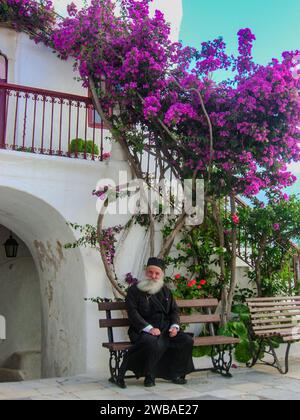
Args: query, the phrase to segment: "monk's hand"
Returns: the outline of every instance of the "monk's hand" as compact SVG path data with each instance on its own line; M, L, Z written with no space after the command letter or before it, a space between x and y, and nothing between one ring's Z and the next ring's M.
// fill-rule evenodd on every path
M152 328L150 331L150 334L154 336L159 336L161 335L161 331L160 330L156 328Z
M172 338L176 337L178 333L178 329L176 328L170 328L169 330L169 334L171 338Z

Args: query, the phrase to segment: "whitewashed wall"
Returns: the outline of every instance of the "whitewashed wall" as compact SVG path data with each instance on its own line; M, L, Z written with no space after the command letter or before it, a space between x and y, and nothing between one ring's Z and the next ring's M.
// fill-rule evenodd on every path
M161 10L165 15L167 21L172 23L172 27L171 38L174 42L178 40L183 11L182 8L182 0L154 0L151 6L152 13L156 9ZM66 6L72 2L69 0L54 0L53 3L55 8L57 12L63 16L67 15L66 14ZM73 1L79 9L84 5L85 1L81 0L73 0Z
M0 224L13 231L23 240L31 253L39 276L42 304L42 358L43 376L64 376L83 372L87 369L107 374L108 354L101 347L101 343L106 340L106 331L100 331L98 325L99 315L95 304L84 302L85 298L99 296L112 297L98 252L88 248L65 250L63 244L75 241L76 237L66 222L76 222L80 224L95 224L97 219L96 202L91 193L99 179L110 178L118 180L118 170L128 170L127 162L113 161L109 163L91 162L1 150L0 155ZM107 220L108 225L122 223L122 218ZM131 270L130 259L127 254L127 271Z

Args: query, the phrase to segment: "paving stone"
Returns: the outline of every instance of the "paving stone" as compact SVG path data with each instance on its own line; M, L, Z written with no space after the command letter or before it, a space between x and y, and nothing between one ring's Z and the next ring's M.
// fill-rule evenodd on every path
M256 391L260 389L263 389L268 387L269 386L265 384L253 383L252 383L248 382L250 383L231 385L229 387L230 389L235 390L240 392L251 393L252 391Z
M60 389L61 389L65 392L71 393L73 392L89 390L94 390L99 392L105 389L106 388L102 385L97 383L79 383L75 384L60 384Z
M192 401L209 400L207 401L216 400L222 400L224 401L225 399L220 398L207 394L208 395L204 395L196 397L191 398L188 400Z
M183 388L185 387L178 387L177 389L163 390L158 390L152 391L157 395L158 395L163 398L174 400L189 399L189 398L198 397L200 394L200 392L195 391L188 389Z
M300 400L300 360L291 362L291 372L285 376L279 374L275 369L259 366L252 369L242 368L233 371L233 378L227 379L219 375L205 372L198 372L187 376L188 382L185 386L180 386L168 381L158 380L155 388L146 389L143 385L143 379L126 379L127 389L123 390L110 383L107 379L95 374L88 374L67 378L42 379L35 381L12 383L0 383L0 400L74 400L78 399L87 400L143 400L147 401L164 400L196 400Z
M272 400L281 400L285 401L292 400L300 400L300 392L295 392L284 389L282 389L273 387L271 388L267 388L260 390L256 392L255 393L256 396L263 397Z

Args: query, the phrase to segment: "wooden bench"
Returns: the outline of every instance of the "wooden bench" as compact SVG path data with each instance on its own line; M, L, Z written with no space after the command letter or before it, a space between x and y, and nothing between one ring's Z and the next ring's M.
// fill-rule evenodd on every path
M246 300L250 311L250 322L249 326L250 338L252 345L252 351L253 357L252 361L248 363L248 367L252 367L259 362L260 363L274 367L278 369L280 373L284 374L288 373L289 367L289 356L291 345L300 340L300 296L292 297L255 298ZM287 344L285 356L285 366L283 367L278 358L274 343L274 338L279 338L282 342ZM270 362L263 360L266 354L272 356L274 361ZM255 346L254 341L259 344Z
M220 323L220 315L211 313L217 308L219 302L215 299L202 299L198 300L177 300L177 304L182 311L191 308L202 311L191 315L182 314L180 318L181 324L207 324L208 326L210 335L205 337L194 337L194 347L212 346L211 356L213 368L205 369L198 369L195 371L211 370L226 377L231 377L230 371L232 363L232 352L234 345L239 343L239 339L223 336L216 336L214 327ZM110 353L109 365L111 377L110 381L115 384L124 355L132 345L129 341L125 342L115 342L113 328L122 327L129 327L129 320L126 318L112 318L112 312L117 311L126 311L126 306L125 302L113 302L107 301L98 303L99 311L106 311L106 319L100 319L100 328L107 328L108 334L108 342L103 343L103 347L107 348ZM126 376L126 378L132 378L136 376Z

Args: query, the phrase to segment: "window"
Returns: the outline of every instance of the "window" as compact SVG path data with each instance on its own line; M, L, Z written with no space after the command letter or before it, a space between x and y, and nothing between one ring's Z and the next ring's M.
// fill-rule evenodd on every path
M102 120L100 116L96 110L88 108L88 123L89 127L103 129L104 127ZM91 98L93 96L89 88L88 92L88 96Z
M3 55L0 52L0 80L6 82L7 82L7 75L8 65L7 58Z

